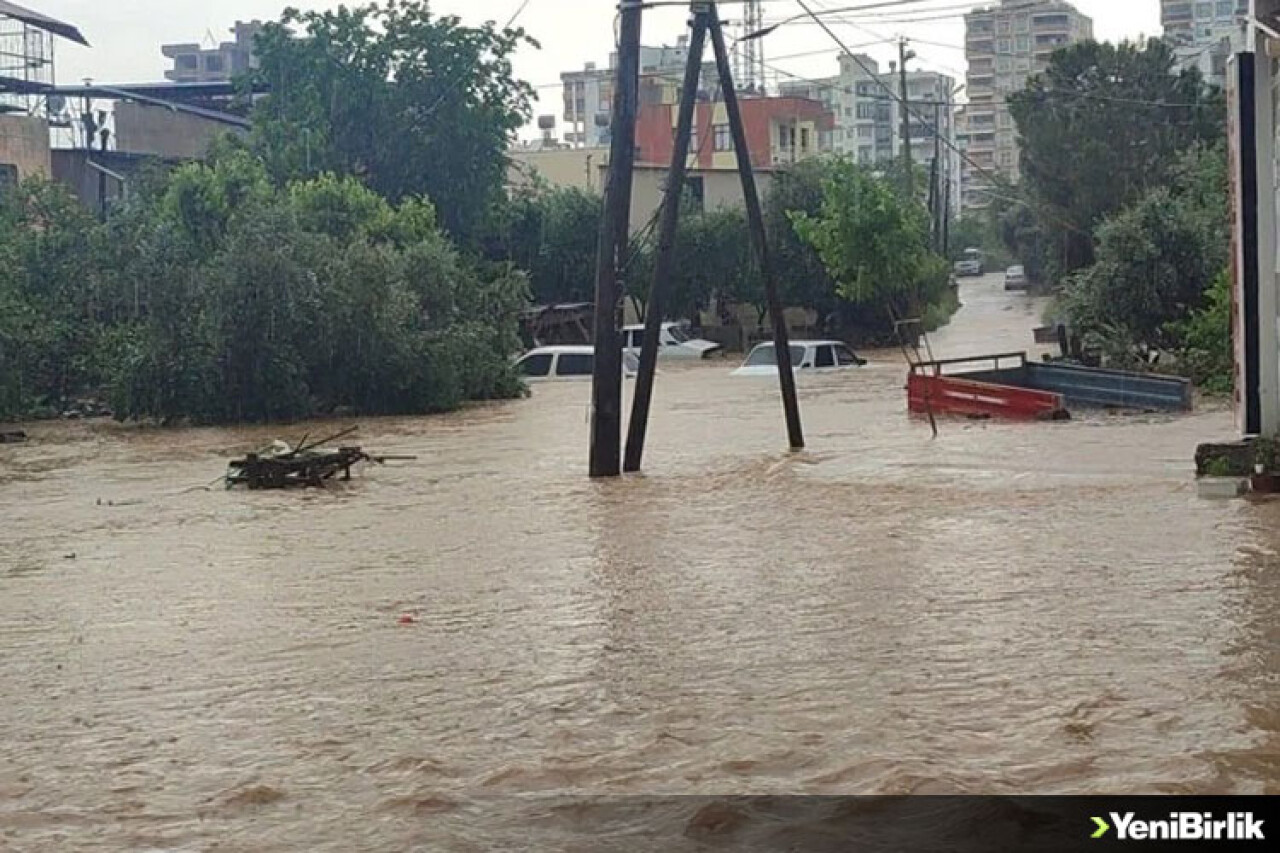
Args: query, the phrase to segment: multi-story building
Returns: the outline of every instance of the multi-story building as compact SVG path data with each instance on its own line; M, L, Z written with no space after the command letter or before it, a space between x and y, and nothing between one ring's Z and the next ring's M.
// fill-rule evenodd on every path
M1198 68L1206 80L1215 85L1222 86L1225 80L1227 58L1235 52L1244 35L1243 21L1248 16L1249 0L1161 0L1161 15L1165 38L1173 46L1182 66Z
M1023 88L1029 77L1047 68L1051 53L1063 46L1093 38L1093 21L1064 0L1001 0L1000 4L976 10L966 15L967 88L968 98L960 134L968 155L962 171L962 205L968 209L986 207L992 173L1015 183L1019 177L1019 154L1014 123L1007 107L1007 96Z
M822 153L821 136L832 128L833 116L826 106L819 101L796 97L767 97L763 98L744 98L740 103L744 128L753 166L762 169L788 165ZM699 102L696 106L690 150L690 164L696 168L732 171L736 168L736 155L724 102L707 99ZM636 136L638 162L662 165L669 163L674 147L674 131L678 116L678 107L672 104L648 104L641 106L637 121Z
M781 94L821 101L833 115L831 129L820 137L820 146L823 151L850 157L862 164L873 164L902 156L901 129L901 78L894 68L883 74L876 60L867 55L841 56L839 77L783 83L780 88ZM914 161L930 169L936 156L940 155L941 180L952 185L950 196L954 208L960 203L960 159L957 150L954 98L956 85L951 77L933 71L912 71L907 74L907 100L910 105L910 143Z
M591 148L609 145L611 111L618 57L614 52L607 68L600 68L594 63L587 63L584 70L561 73L564 105L562 119L569 127L563 140L572 146ZM641 105L674 104L678 101L688 56L689 38L685 35L679 37L675 46L642 47L640 61L640 101ZM711 92L717 87L717 72L714 62L704 62L700 90Z
M173 67L164 73L168 80L183 83L210 82L224 82L257 66L253 55L254 39L264 26L260 21L237 22L231 30L235 41L222 43L214 48L206 49L195 43L163 45L162 50L163 55L173 60Z

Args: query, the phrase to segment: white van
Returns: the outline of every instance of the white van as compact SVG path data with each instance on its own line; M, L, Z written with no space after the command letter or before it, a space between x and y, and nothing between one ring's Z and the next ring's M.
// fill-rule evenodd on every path
M540 347L530 351L518 358L515 364L518 373L525 379L531 381L556 380L574 380L591 379L594 371L594 347L582 345L561 345ZM639 360L633 353L623 352L624 377L636 376L639 369Z

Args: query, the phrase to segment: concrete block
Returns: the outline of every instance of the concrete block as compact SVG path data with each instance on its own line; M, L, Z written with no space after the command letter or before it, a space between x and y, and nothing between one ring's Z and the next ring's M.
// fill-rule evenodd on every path
M1214 500L1227 500L1241 497L1249 491L1249 482L1248 478L1226 477L1205 477L1197 480L1197 491L1200 498Z

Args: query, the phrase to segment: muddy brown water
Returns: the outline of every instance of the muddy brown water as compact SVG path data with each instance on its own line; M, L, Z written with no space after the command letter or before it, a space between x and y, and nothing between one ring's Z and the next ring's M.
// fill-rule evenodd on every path
M1280 792L1280 504L1198 500L1191 475L1195 444L1232 434L1231 414L1213 406L1190 417L1093 415L1056 425L943 422L939 439L906 415L902 358L884 351L863 371L800 381L809 452L789 455L774 382L730 377L731 362L665 369L659 381L646 475L604 484L585 479L588 384L539 385L530 399L437 418L362 421L359 442L377 451L421 458L365 471L350 486L298 495L191 490L221 474L227 457L271 440L331 426L173 431L90 424L29 425L30 444L0 447L0 850L365 850L608 849L607 838L671 818L641 808L643 795L694 794ZM991 277L963 284L964 310L932 342L939 357L1028 348L1042 304L1002 292ZM585 847L575 840L596 796L616 806ZM545 809L528 796L548 793L582 804Z

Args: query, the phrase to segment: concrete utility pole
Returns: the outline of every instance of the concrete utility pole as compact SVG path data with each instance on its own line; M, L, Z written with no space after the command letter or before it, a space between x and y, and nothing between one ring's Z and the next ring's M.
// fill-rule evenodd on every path
M594 356L590 442L590 477L617 477L621 474L622 352L617 313L621 300L619 265L626 256L629 237L631 192L635 153L635 131L638 102L642 7L640 0L626 0L622 3L618 64L612 113L610 159L598 245L594 324Z
M625 454L624 469L628 473L641 470L664 312L663 296L675 262L675 246L681 202L689 157L705 41L710 17L708 2L692 2L691 6L694 16L678 115L676 133L662 208L657 253L645 316L645 328Z
M905 174L904 180L908 198L912 197L914 190L913 159L911 149L910 130L910 115L906 63L916 55L907 48L908 40L904 37L899 40L900 109L901 115L901 141Z

